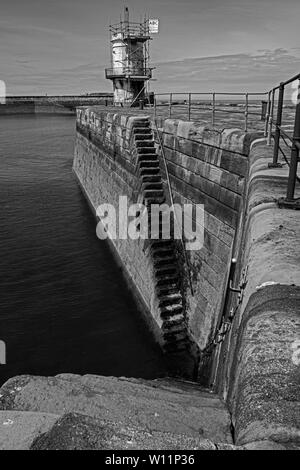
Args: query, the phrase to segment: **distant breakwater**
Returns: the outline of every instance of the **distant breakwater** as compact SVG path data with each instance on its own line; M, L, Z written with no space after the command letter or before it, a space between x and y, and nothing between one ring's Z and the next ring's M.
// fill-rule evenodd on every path
M105 105L107 106L112 103L112 95L108 93L101 93L96 95L69 95L47 96L31 96L7 97L5 104L0 105L0 115L32 114L53 114L76 115L76 107L81 106Z

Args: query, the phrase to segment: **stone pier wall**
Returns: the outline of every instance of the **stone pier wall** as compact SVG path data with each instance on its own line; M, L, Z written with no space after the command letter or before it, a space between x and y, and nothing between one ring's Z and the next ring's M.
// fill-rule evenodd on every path
M228 403L232 417L235 441L240 445L260 446L262 440L268 448L294 448L300 445L299 420L300 287L300 212L278 208L276 200L285 194L288 168L268 169L272 149L267 147L262 135L246 134L236 129L212 130L203 125L171 119L155 121L149 117L127 113L104 112L97 108L78 110L76 147L74 163L74 170L94 211L99 203L108 202L117 205L119 195L127 195L130 202L145 202L146 197L170 203L171 195L176 204L204 204L203 245L200 250L186 252L187 262L178 243L154 247L141 241L119 240L113 241L113 249L140 303L141 311L151 326L158 340L167 353L173 352L173 363L178 365L178 373L193 378L218 391ZM208 359L204 354L224 319L232 325L223 341L211 348ZM237 292L228 290L229 275L232 258L237 260L232 282Z
M102 112L96 112L92 109L78 110L77 127L77 136L74 163L74 171L94 212L100 204L110 203L119 211L120 196L126 196L128 205L139 203L147 206L151 203L161 204L167 200L167 196L162 179L159 158L157 154L149 119L144 116L133 116ZM122 268L129 285L136 298L139 307L156 339L164 350L173 372L190 378L194 377L197 364L198 347L189 329L186 302L185 283L179 266L182 256L178 240L148 240L117 237L109 242L118 262Z
M247 156L250 144L250 137L241 131L234 129L226 129L222 131L212 130L208 127L189 122L168 119L159 123L155 135L157 144L162 143L164 149L158 153L166 158L174 202L181 204L204 204L203 246L200 250L188 251L189 267L193 290L193 296L189 290L188 299L189 323L193 334L201 350L205 347L213 335L222 309L235 235L239 220L240 211L242 207L242 199L245 188L245 176L247 172L248 162Z
M200 352L211 339L222 311L235 233L238 225L247 166L247 155L250 143L249 136L238 130L212 131L205 127L181 121L167 120L160 122L157 128L152 120L142 115L134 116L124 113L107 112L96 108L78 109L76 147L75 151L74 170L94 210L102 203L110 203L118 207L119 196L127 195L129 203L144 202L147 194L156 198L157 203L170 202L171 195L167 182L166 169L167 165L173 199L176 204L204 205L204 214L200 229L203 235L203 247L183 253L180 241L163 242L164 247L139 240L112 240L112 247L129 280L132 289L139 299L139 303L160 344L173 352L188 349L191 360L184 357L183 363L177 358L178 368L192 378L197 377ZM151 175L154 165L158 166L158 171ZM140 135L148 125L147 135ZM148 154L150 161L144 161ZM163 152L158 142L163 144Z

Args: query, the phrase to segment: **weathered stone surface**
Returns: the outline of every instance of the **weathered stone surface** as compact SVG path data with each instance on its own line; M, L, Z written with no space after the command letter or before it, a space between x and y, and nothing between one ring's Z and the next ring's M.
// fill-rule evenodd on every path
M209 126L177 120L168 119L159 121L159 131L152 120L152 124L157 145L159 133L164 146L173 196L178 204L205 204L205 222L204 245L194 258L192 273L194 296L190 293L188 276L183 275L181 280L185 311L185 318L190 320L188 326L189 338L193 343L193 351L206 344L213 331L219 315L224 293L222 288L226 281L233 243L244 187L244 181L248 163L246 146L247 134L237 129L213 130ZM140 115L134 116L127 110L118 112L97 107L78 111L77 127L78 129L75 149L74 170L94 209L100 204L108 202L118 208L118 195L126 195L129 199L129 203L136 202L140 183L136 170L137 154L133 149L132 129L139 121L141 126L145 126L146 116ZM157 308L155 282L152 265L144 245L137 240L132 243L127 240L114 240L112 246L125 269L127 276L132 282L133 291L141 297L144 304L146 315L153 320L151 327L161 345L164 345L160 333L162 322ZM165 166L158 145L156 146L165 195L168 203L169 191L166 181ZM194 362L187 369L185 376L192 377L195 368ZM203 296L206 300L206 308L197 308Z
M299 337L300 329L300 318L298 313L300 308L300 288L290 288L283 286L266 288L267 292L261 292L256 301L250 302L249 309L246 313L237 354L237 363L239 364L235 370L237 385L235 396L234 414L236 422L236 436L238 444L244 444L256 440L270 439L289 448L300 448L300 367L293 347ZM292 290L298 290L298 295L293 299Z
M286 450L285 446L277 443L273 441L265 440L261 440L263 441L257 441L248 443L243 446L247 450Z
M46 433L35 440L31 446L31 450L216 450L216 446L211 441L198 437L192 437L184 435L152 431L118 423L105 421L87 416L70 413L65 415Z
M160 173L159 161L155 152L154 143L149 120L144 116L125 116L121 125L121 115L116 113L98 113L91 109L80 110L78 111L77 134L73 169L94 213L100 204L109 203L127 217L127 209L119 206L120 202L119 197L126 198L127 208L132 204L147 202L159 204L167 200ZM155 265L153 253L143 239L132 240L127 234L119 234L119 223L110 243L112 251L123 270L125 278L135 297L140 310L155 338L165 352L176 351L176 357L182 356L181 360L174 360L174 356L168 353L167 362L171 372L189 378L193 378L196 366L198 346L186 325L186 304L183 300L184 294L183 280L178 268L179 258L176 242L171 246L173 253L172 267L173 271L169 279L163 278L162 270ZM171 331L160 301L159 283L163 282L168 290L172 290L175 283L182 300L180 327L177 334L176 330ZM143 174L147 170L149 175L159 177L162 186L158 191L152 188L147 191L143 184ZM137 134L132 131L149 132L143 135L148 139L135 139ZM173 304L173 311L170 306L170 316L172 316L177 306ZM122 125L126 126L124 134ZM178 315L176 321L179 322Z
M273 445L291 449L300 448L300 365L299 357L300 335L300 212L281 209L273 202L286 193L288 167L271 171L268 167L271 155L270 149L261 141L253 143L250 154L250 167L248 195L246 201L246 217L243 221L243 233L240 237L240 277L243 269L247 269L246 284L240 307L237 312L233 325L230 343L225 342L222 350L218 378L225 395L229 398L235 429L236 443L249 446L252 442L262 442L256 446L267 446L269 441ZM233 296L233 309L237 303L237 299ZM236 284L242 279L237 276Z
M239 256L234 285L239 286L243 270L247 270L246 287L237 310L238 296L232 293L230 306L236 314L231 333L224 341L221 353L216 355L219 361L219 369L216 375L223 396L228 397L233 415L237 443L261 446L269 445L293 448L299 445L299 388L299 314L298 287L300 283L299 265L300 212L279 209L275 201L285 194L288 166L274 170L267 168L272 154L263 140L236 130L215 131L204 125L196 125L176 120L160 121L160 131L154 134L162 134L169 171L173 196L178 203L205 203L204 245L200 252L189 254L194 297L186 289L187 317L192 334L199 346L203 349L214 333L222 306L231 256ZM99 166L90 161L89 132L82 140L83 162L88 171L78 170L84 186L90 188L97 203L108 196L112 201L121 192L128 194L135 178L133 171L136 156L129 152L128 133L118 132L119 117L100 115L99 131L104 136L102 142L92 122L93 136L113 158L105 158L101 161L105 171L101 174ZM153 304L153 284L143 247L134 244L116 245L116 251L123 254L122 262L131 265L133 283L142 291L147 304ZM127 125L128 119L125 115L123 125ZM240 219L242 209L246 215ZM107 147L104 137L110 141ZM295 197L300 196L298 188ZM107 180L112 183L108 188Z
M237 446L230 444L216 443L217 450L225 451L230 450L228 451L235 450L245 450L243 446Z
M163 154L158 148L161 157L166 157L173 198L177 204L189 204L195 206L199 204L204 204L204 243L202 249L189 253L189 268L193 286L194 296L187 292L188 314L190 329L200 348L204 348L214 332L224 297L224 287L227 281L228 268L232 254L232 248L241 208L248 165L248 136L236 129L213 130L206 125L178 120L167 119L160 123L160 133L164 148Z
M99 419L122 423L127 426L134 426L151 431L181 434L209 439L213 442L233 443L230 431L230 419L227 409L220 398L188 382L166 381L133 381L108 377L94 376L76 376L68 375L48 378L42 377L22 376L11 379L1 388L0 409L7 409L33 411L50 413L62 415L66 413L73 412Z
M45 433L58 421L59 416L55 414L18 411L13 411L9 410L7 411L0 411L0 450L28 450L36 438Z

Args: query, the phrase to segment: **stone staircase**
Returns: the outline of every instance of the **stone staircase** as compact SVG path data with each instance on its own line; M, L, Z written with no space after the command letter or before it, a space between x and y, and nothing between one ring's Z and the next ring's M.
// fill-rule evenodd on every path
M191 355L191 339L187 325L182 286L182 279L180 275L178 251L178 241L173 239L163 239L163 233L162 220L160 220L159 226L155 228L158 239L150 239L150 252L153 260L154 274L156 281L156 289L161 322L161 327L164 343L164 349L167 354L182 354ZM168 200L163 183L158 153L156 151L153 133L149 118L140 118L134 122L132 131L133 137L133 145L137 168L141 182L142 203L147 207L149 214L151 204L163 204ZM151 235L151 223L149 219L149 232Z
M151 380L105 377L93 375L83 375L62 374L55 377L21 376L9 380L0 390L0 449L183 449L233 449L230 417L225 405L219 397L195 383L171 378Z

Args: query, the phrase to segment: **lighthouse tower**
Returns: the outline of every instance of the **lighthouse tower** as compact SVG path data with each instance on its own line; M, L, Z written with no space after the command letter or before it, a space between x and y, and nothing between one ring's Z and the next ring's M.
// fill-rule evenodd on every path
M149 66L149 43L151 38L149 31L149 20L145 20L141 23L129 22L129 10L125 7L124 16L124 20L119 23L114 25L110 25L111 63L111 67L105 70L106 78L112 80L113 84L114 98L114 104L122 106L137 106L140 100L145 98L147 83L152 75L152 70Z

